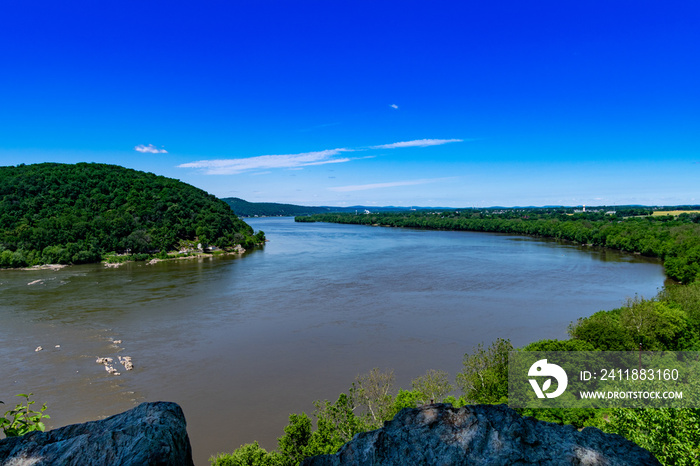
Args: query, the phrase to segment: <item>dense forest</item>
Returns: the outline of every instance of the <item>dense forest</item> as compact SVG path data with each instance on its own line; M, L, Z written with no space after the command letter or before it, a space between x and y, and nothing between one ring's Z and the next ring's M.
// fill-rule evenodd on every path
M572 241L586 245L606 247L663 259L667 276L682 283L690 283L700 275L700 213L682 213L678 215L652 215L651 209L638 207L608 211L569 213L564 209L474 210L458 211L360 214L322 214L295 218L299 222L323 222L448 230L461 230L505 233L553 238Z
M0 267L19 267L50 263L75 264L100 261L106 254L127 252L142 256L176 249L184 242L198 242L227 249L240 243L245 249L265 240L262 231L255 235L251 227L237 217L227 204L202 190L177 180L118 166L93 163L64 164L44 163L40 164L0 167Z

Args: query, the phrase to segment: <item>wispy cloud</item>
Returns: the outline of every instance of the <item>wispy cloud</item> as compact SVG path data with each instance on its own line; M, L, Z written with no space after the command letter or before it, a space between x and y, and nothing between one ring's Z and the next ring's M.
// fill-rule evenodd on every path
M334 157L344 152L352 152L352 149L348 149L338 148L336 149L295 154L273 155L267 155L245 158L206 160L191 162L178 165L181 168L194 168L203 169L206 174L236 174L252 170L262 170L278 168L284 168L288 169L335 163L344 163L354 159L346 157L340 158Z
M463 139L419 139L421 140L416 140L392 143L393 144L382 144L384 145L371 146L372 149L389 149L411 147L425 147L439 145L456 142L463 142Z
M398 109L399 107L399 106L395 104L393 104L389 105L389 106L394 109Z
M142 153L150 153L157 154L162 153L166 153L168 152L164 149L159 149L151 144L147 145L138 145L134 147L134 151L135 150Z
M372 158L376 156L354 157L336 157L345 152L361 152L373 149L390 149L408 147L425 147L445 144L455 142L463 142L463 139L421 139L374 146L355 148L340 148L295 154L267 155L242 158L203 160L185 163L178 165L179 168L190 168L201 169L205 174L218 175L227 175L253 171L275 169L300 169L304 167L329 164L344 163L356 160ZM165 153L165 150L160 150L151 145L147 146L142 145L134 148L140 152Z
M337 192L348 192L395 187L426 184L453 179L455 177L445 177L443 178L424 179L399 181L393 182L379 183L360 185L353 185L329 188L329 190Z

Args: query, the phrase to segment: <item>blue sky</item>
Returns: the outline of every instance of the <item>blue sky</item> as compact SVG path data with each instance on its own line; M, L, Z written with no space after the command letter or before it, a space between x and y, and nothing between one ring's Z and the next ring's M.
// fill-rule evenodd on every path
M180 179L222 197L313 205L473 206L642 204L651 205L700 204L700 4L690 1L589 1L585 2L459 1L294 1L122 2L28 1L3 3L0 15L0 164L85 161L111 163Z

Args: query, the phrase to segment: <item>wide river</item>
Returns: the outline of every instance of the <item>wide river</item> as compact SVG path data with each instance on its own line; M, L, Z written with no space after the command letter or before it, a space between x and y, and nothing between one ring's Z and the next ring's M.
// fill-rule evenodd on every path
M130 263L116 269L97 265L74 266L55 271L0 271L0 399L10 406L16 393L33 392L35 400L49 404L50 428L95 419L124 411L143 401L177 401L185 411L196 464L206 465L209 456L257 440L267 449L274 449L291 412L312 412L314 399L335 399L360 375L376 367L395 370L397 386L410 389L410 381L430 368L446 370L453 376L461 369L462 356L480 343L489 344L498 337L509 338L517 347L542 338L566 338L569 323L599 310L619 307L627 297L655 295L665 279L660 262L614 251L501 234L415 230L347 225L296 223L290 218L261 218L248 221L256 230L263 229L270 241L264 249L239 257L169 261L154 264ZM116 376L108 374L95 358L132 356L135 369Z

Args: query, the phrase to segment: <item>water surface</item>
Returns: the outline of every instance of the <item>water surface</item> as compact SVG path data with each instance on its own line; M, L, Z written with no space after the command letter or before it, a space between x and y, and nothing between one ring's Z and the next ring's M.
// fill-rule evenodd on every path
M173 261L154 264L131 263L112 270L101 265L72 266L58 271L0 271L0 399L9 405L13 394L32 391L38 401L48 402L51 427L90 420L121 412L143 401L172 400L183 406L197 464L207 464L208 456L257 440L267 449L274 448L290 412L312 412L314 399L335 399L360 374L377 367L394 369L398 385L409 389L411 380L430 368L446 370L453 376L461 367L462 356L480 342L487 345L497 337L509 338L517 347L542 338L565 338L568 323L597 311L617 307L633 295L654 296L665 280L660 262L614 251L501 234L415 230L348 225L295 223L289 217L250 220L253 228L264 230L270 241L263 251L255 251L242 257ZM131 356L136 369L113 377L95 362L96 356Z

